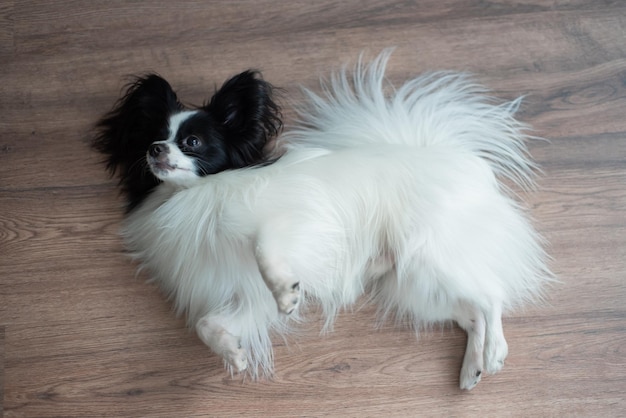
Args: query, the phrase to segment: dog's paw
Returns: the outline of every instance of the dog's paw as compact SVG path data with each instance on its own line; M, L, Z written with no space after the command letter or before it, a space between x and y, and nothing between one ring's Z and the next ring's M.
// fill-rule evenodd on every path
M248 368L248 358L247 351L239 346L236 348L225 350L222 354L224 359L229 366L236 372L240 373L244 371Z
M502 339L496 339L492 341L487 340L485 348L484 357L485 371L490 374L494 374L498 372L503 368L505 360L508 354L508 346L505 339L501 338Z
M468 365L464 364L461 371L460 378L460 388L463 390L470 390L474 388L480 381L482 376L482 370L478 364L470 364Z
M274 291L274 296L278 306L280 312L288 315L295 311L299 304L300 303L301 295L300 283L298 282L292 285L282 288L279 290Z

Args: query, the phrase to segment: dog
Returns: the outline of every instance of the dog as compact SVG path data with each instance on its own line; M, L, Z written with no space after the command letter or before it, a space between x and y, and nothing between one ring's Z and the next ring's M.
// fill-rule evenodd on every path
M244 372L256 379L274 374L271 334L289 334L307 303L319 304L326 318L325 329L330 329L338 312L364 298L378 306L380 317L408 321L417 328L453 321L469 334L460 377L460 389L471 390L484 375L500 371L509 352L501 321L502 313L542 299L546 284L552 280L543 243L511 189L532 190L537 167L528 154L526 126L514 118L521 99L501 104L464 74L438 72L417 76L395 89L384 77L390 54L387 50L368 63L361 57L352 70L344 69L321 81L321 93L303 89L307 104L299 108L296 122L282 133L281 108L275 103L275 88L252 69L230 78L203 106L183 106L170 85L155 73L137 78L114 107L99 123L93 146L105 155L109 172L118 174L128 206L121 235L133 258L169 296L179 314L186 314L188 324L212 351L223 358L230 372ZM270 143L282 152L268 152Z

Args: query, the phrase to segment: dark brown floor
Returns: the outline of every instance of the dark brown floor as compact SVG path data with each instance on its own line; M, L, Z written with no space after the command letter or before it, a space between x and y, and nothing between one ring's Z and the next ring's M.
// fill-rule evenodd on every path
M626 5L621 1L464 0L392 1L154 1L5 1L0 2L0 385L5 416L324 416L623 416L626 405ZM128 74L152 70L168 78L185 101L199 103L228 76L250 67L262 69L266 78L285 89L285 97L297 100L297 84L314 87L317 77L354 60L363 49L372 56L388 46L397 46L389 67L389 78L398 82L426 70L452 69L471 72L503 98L527 97L520 117L552 142L532 144L532 152L545 171L540 191L527 196L539 228L551 243L552 267L563 283L552 289L549 307L528 309L504 320L511 355L503 372L486 378L469 394L456 389L465 338L457 328L423 334L417 342L412 333L388 327L373 331L371 310L342 314L332 335L318 337L320 324L314 320L303 336L276 346L277 379L273 382L251 383L229 378L219 361L173 314L158 290L134 276L134 267L124 258L116 232L121 218L116 188L85 143L93 123L114 103Z

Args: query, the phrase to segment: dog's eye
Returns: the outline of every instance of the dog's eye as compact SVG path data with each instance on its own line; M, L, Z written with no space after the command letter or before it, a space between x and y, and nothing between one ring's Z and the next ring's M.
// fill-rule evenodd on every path
M184 141L184 145L189 148L195 148L201 145L201 143L200 139L196 136L192 136L194 135L187 137Z

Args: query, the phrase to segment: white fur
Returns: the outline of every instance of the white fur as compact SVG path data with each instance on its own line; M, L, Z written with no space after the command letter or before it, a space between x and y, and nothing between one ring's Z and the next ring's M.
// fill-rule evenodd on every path
M434 74L413 79L394 92L384 81L387 53L367 65L359 62L353 74L344 71L333 77L322 97L309 92L309 106L301 110L301 122L282 137L288 152L273 165L224 172L181 184L164 182L126 221L123 237L136 258L171 297L179 313L185 313L202 340L237 372L246 369L254 378L273 374L271 334L289 332L288 319L297 317L303 295L323 308L329 328L339 310L356 302L365 293L379 306L381 315L409 319L416 326L454 320L468 332L468 343L460 380L461 388L470 389L480 380L483 371L494 373L501 369L508 350L502 331L501 312L538 299L542 285L550 279L539 237L516 204L506 193L496 176L507 177L521 186L532 186L533 163L528 159L521 124L512 117L520 102L498 105L483 96L483 90L457 74Z

